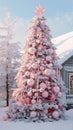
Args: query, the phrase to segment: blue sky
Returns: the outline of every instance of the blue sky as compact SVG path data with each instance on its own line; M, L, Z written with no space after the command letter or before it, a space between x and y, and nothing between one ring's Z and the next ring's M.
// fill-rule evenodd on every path
M43 6L45 8L45 12L44 14L47 19L48 22L47 22L50 27L52 31L53 37L55 37L71 31L73 31L73 0L0 0L0 18L3 18L5 13L5 8L8 8L11 14L12 18L18 17L20 18L19 27L21 24L21 28L26 28L27 23L29 23L29 21L33 18L34 14L35 7L39 5ZM22 34L23 33L25 32L21 30ZM22 25L25 24L24 26Z
M45 14L46 16L52 18L57 16L61 16L68 13L68 14L72 12L73 12L73 0L0 0L0 10L2 10L4 8L8 7L11 12L12 15L15 16L19 16L25 18L32 18L33 16L35 7L39 5L39 4L43 6L44 6L45 10L46 8Z

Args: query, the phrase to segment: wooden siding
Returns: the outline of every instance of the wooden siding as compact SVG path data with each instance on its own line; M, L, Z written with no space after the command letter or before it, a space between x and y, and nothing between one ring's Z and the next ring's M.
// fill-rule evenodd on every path
M69 73L73 73L73 57L72 55L69 59L62 64L61 75L66 87L67 91L66 95L67 94L66 96L67 102L67 104L73 104L73 94L70 94L69 80ZM70 68L72 69L69 69Z

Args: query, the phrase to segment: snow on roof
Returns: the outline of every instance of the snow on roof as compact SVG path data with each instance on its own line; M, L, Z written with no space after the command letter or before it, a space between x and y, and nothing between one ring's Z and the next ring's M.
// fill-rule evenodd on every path
M62 64L73 55L73 31L71 32L70 32L66 34L60 36L56 38L52 39L52 41L56 47L58 49L56 51L60 59L59 58L59 63Z

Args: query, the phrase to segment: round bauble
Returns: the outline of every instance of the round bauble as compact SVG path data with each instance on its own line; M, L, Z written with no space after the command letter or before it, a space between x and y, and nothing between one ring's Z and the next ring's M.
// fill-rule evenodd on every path
M37 92L33 95L36 97L40 96L39 95Z
M37 63L33 63L32 66L33 69L37 69L38 68L38 64Z
M36 39L36 43L39 44L40 42L40 40L38 39Z
M35 81L32 79L28 79L27 81L27 85L32 87L34 85Z
M40 92L43 92L44 90L44 88L40 88Z
M31 46L32 44L32 42L29 42L28 45Z
M42 44L41 46L40 44L38 47L39 50L42 50L43 48Z
M3 117L3 120L6 121L7 121L9 117L8 116L6 113Z
M58 111L54 111L52 114L52 115L54 119L58 119L59 117L59 112Z
M28 76L26 77L30 76L30 72L28 71L26 71L25 74L25 76Z
M30 90L28 93L28 96L32 97L30 96L32 96L32 92Z
M45 65L46 63L46 61L44 60Z
M48 91L44 90L46 91L42 92L42 97L47 98L48 96Z
M53 49L49 49L49 54L52 54L53 53Z
M39 28L37 28L37 33L40 33L41 31L41 29Z
M46 109L42 111L46 114L48 113L48 110Z
M30 113L30 117L32 117L32 118L36 117L37 113L36 111L31 111Z
M51 95L49 99L50 99L51 102L54 102L56 98L55 95Z
M47 88L47 85L43 82L41 83L40 84L40 88L44 88L43 89Z
M28 49L29 54L33 54L31 55L35 54L36 50L36 48L32 47Z
M49 56L46 56L46 61L52 62L51 61L51 56L47 55Z
M58 94L58 98L59 96L61 98L63 95L60 91Z
M23 105L27 102L24 101L26 100L22 98L24 97L20 97L18 101L16 102L19 104Z
M41 98L40 100L39 98L38 103L40 103L41 105L42 101Z
M55 87L53 87L53 91L56 93L59 93L60 92L60 88L57 86Z
M35 78L37 75L38 74L31 73L30 77L33 79L35 79Z
M44 69L44 67L42 66L40 66L40 70L43 71Z
M53 68L51 67L53 66L51 62L48 66L49 68Z
M35 101L37 100L33 99L31 100L32 104L35 104L37 102Z
M58 104L59 107L62 107L62 103L60 101Z
M25 101L27 105L28 104L31 104L31 100L30 97L26 97Z
M46 76L50 76L52 72L52 70L50 69L46 69L44 72L44 73Z
M55 109L58 109L59 108L58 105L55 105Z
M47 42L47 38L45 36L43 39L44 42Z
M45 21L41 21L41 24L44 25L45 25Z
M54 76L56 73L56 72L53 68L52 73Z
M34 49L36 47L36 43L34 43L32 45Z

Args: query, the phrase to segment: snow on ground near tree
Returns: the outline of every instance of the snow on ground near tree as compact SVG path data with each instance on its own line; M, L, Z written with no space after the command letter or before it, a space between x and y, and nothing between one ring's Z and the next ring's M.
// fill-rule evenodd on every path
M73 130L73 109L71 109L67 111L66 112L66 120L59 119L61 120L57 121L49 122L35 123L25 123L24 121L20 121L14 122L4 121L3 122L2 117L4 114L5 108L0 108L0 130Z
M59 58L59 63L62 64L69 58L73 55L73 31L71 32L70 32L60 36L53 39L52 40L52 41L55 45L57 49L56 51L60 59Z

